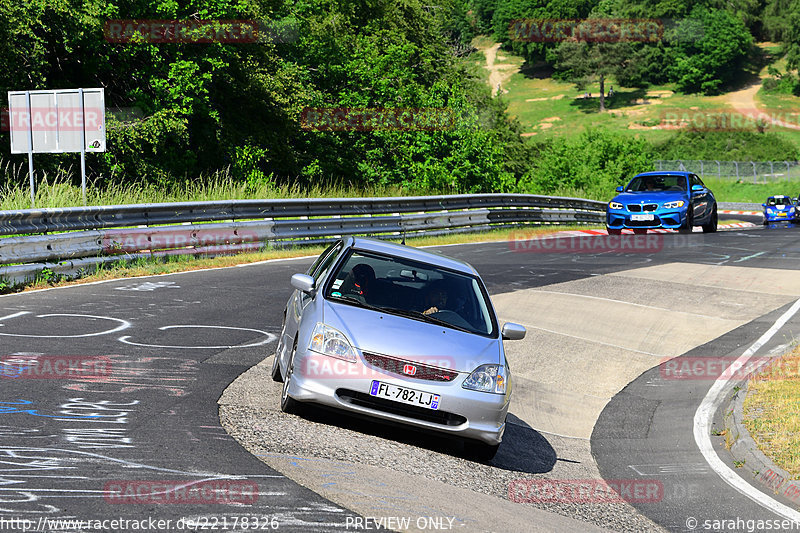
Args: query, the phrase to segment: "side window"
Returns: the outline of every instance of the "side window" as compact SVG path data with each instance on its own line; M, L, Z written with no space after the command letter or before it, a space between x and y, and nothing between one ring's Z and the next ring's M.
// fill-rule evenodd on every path
M323 251L320 255L308 269L307 274L312 276L316 278L316 273L319 272L319 268L321 264L328 260L331 254L335 248L341 249L340 248L342 241L336 241Z
M699 185L704 187L704 185L700 178L696 175L692 174L691 177L691 185Z
M311 275L314 277L315 281L319 281L320 277L328 270L338 256L341 250L343 245L342 241L339 241L327 249L327 254L323 257L321 262L316 265L316 269L312 271Z

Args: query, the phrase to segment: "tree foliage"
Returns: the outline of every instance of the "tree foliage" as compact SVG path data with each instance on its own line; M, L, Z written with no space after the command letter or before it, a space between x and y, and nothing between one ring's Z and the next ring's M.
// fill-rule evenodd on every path
M502 190L514 186L527 157L516 125L506 117L502 103L492 98L485 84L468 76L458 59L471 32L462 1L446 0L432 6L418 0L296 0L34 0L0 5L0 89L7 90L83 87L105 87L109 152L89 159L91 173L102 180L148 181L166 184L228 167L236 179L253 181L280 180L307 183L318 180L444 188L457 191ZM290 38L263 39L255 43L113 43L104 37L104 26L109 19L257 20L262 29L285 23L291 27ZM457 120L443 130L316 131L302 128L303 110L310 107L351 108L448 109ZM53 164L61 164L64 157L46 158Z

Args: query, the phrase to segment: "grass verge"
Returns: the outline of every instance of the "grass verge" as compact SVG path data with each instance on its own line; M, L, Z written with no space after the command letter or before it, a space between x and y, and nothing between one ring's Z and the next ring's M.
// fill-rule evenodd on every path
M145 276L151 276L172 273L234 266L275 259L318 255L327 246L321 245L270 248L257 252L207 258L188 256L169 256L164 258L138 259L132 262L111 263L100 266L97 270L78 279L72 280L58 278L46 269L36 281L22 286L11 286L0 281L0 294L4 294L87 283L106 280ZM521 227L513 229L503 229L480 232L437 236L411 237L406 239L406 244L417 247L490 241L508 241L523 234L527 237L535 235L539 236L560 231L580 229L597 229L601 226L551 226Z
M776 464L791 474L792 479L800 479L800 393L800 345L789 353L774 361L761 373L749 381L748 394L744 403L744 423L759 449Z

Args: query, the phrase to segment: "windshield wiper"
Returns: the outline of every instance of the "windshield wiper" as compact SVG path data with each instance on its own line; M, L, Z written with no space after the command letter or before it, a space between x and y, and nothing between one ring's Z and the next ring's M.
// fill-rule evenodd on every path
M422 320L434 324L452 328L461 331L469 333L475 333L475 332L463 327L455 325L451 323L424 313L419 311L394 308L390 307L380 307L381 310L399 315Z
M329 298L333 301L353 303L360 307L366 308L372 310L380 311L384 309L367 303L353 296L349 295L343 295L341 296L334 296Z

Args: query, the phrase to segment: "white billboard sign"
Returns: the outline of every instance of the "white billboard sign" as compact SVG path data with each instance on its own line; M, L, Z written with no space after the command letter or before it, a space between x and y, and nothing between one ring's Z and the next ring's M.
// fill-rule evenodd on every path
M8 92L9 102L9 127L11 135L11 153L27 153L104 152L106 145L104 88L91 89L42 90L32 91L12 91Z
M85 204L86 192L85 165L85 152L104 152L106 148L104 89L100 88L44 90L26 91L8 91L9 115L8 119L12 154L28 153L32 206L35 200L32 153L56 153L77 152L81 153L82 188Z

